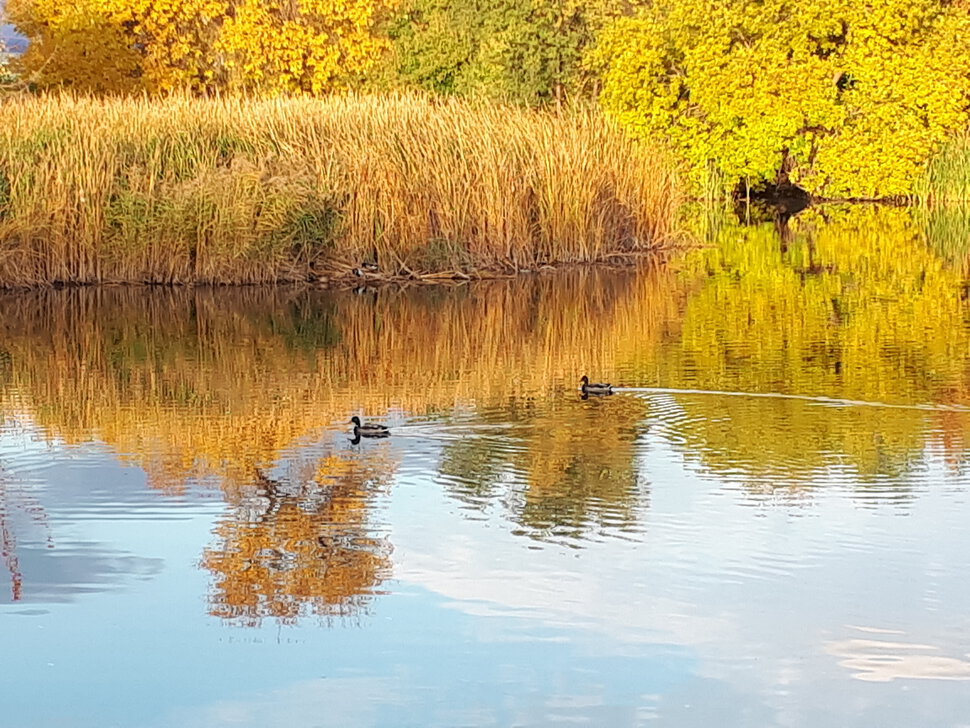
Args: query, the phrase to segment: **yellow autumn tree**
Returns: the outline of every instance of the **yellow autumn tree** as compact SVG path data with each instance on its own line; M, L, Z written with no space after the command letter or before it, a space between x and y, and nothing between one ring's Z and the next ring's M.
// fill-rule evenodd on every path
M243 0L233 3L233 10L224 23L215 50L224 60L227 85L232 89L265 90L280 93L318 93L344 85L368 71L384 51L386 41L374 32L376 23L393 0L294 0L279 2L263 0Z
M42 87L68 85L79 90L97 93L124 93L138 90L142 86L140 54L132 46L122 24L102 7L106 4L98 0L79 0L73 3L64 3L57 0L8 0L8 15L17 27L32 42L17 63L26 80Z
M80 0L71 4L52 0L10 0L9 16L32 43L21 61L21 71L41 88L66 86L95 93L162 92L183 88L202 93L223 90L238 90L257 93L319 93L339 88L368 71L383 51L385 42L374 29L391 0Z
M911 194L926 162L954 129L965 127L970 96L970 17L965 0L891 0L864 4L851 0L728 0L714 4L703 0L657 0L643 6L638 15L618 21L601 36L595 56L604 75L602 100L607 110L638 136L668 138L690 163L698 186L711 183L711 170L729 189L744 179L751 184L792 182L822 197L880 197Z

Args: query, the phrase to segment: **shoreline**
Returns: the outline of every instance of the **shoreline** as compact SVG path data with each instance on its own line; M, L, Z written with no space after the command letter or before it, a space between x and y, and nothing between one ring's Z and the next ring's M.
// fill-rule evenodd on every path
M625 273L668 264L672 256L695 248L691 245L672 245L643 251L618 253L593 262L544 263L531 268L485 268L467 272L451 270L422 273L411 271L394 274L362 269L358 266L342 266L325 271L314 272L303 278L283 278L273 281L240 282L236 281L140 281L136 280L76 281L58 281L28 285L0 285L0 295L27 293L39 291L129 287L136 288L188 289L193 288L228 289L275 288L304 288L324 290L351 290L365 288L381 289L386 287L431 286L436 285L453 286L476 282L525 278L541 275L565 274L579 269Z

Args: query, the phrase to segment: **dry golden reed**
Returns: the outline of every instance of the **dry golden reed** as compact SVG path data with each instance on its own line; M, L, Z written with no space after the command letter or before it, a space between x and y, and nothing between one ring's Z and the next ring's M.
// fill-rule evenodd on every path
M672 239L679 200L674 169L660 150L631 141L593 109L544 112L455 100L443 101L417 95L332 97L324 99L97 99L63 96L13 97L0 102L0 286L103 282L246 283L307 279L371 260L389 274L453 271L511 270L546 263L599 261L613 254L655 249Z

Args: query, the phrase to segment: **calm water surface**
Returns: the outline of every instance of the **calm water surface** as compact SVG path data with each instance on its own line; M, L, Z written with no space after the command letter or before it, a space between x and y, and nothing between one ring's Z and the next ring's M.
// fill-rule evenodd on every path
M970 726L970 319L964 256L932 241L907 210L867 210L803 214L790 227L725 225L707 232L714 244L661 271L564 273L461 286L350 291L100 289L8 294L0 298L0 687L4 724L23 727L416 726ZM392 438L351 443L347 420L353 413L391 425ZM574 387L583 372L624 385L613 397L582 400Z

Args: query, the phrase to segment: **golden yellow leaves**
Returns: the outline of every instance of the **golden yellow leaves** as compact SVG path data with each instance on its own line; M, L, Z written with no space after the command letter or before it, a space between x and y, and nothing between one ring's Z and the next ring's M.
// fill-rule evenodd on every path
M9 14L32 42L21 66L30 79L42 87L65 86L102 93L159 92L184 89L200 92L232 90L260 93L320 93L340 87L373 66L385 48L386 41L375 34L375 26L389 0L296 0L287 4L263 0L83 0L70 4L47 0L13 0Z
M139 86L138 74L139 60L137 52L131 48L122 28L104 9L100 0L81 0L75 3L61 3L54 0L13 0L8 7L10 18L33 40L19 63L26 75L26 80L43 85L68 85L79 90L99 93L135 91Z
M817 195L832 197L878 197L910 194L925 162L951 131L966 124L970 90L970 53L966 53L966 38L970 36L970 15L936 2L896 0L872 6L840 0L781 2L730 1L714 8L698 0L666 0L645 8L637 18L620 20L603 34L595 58L604 72L603 105L638 136L666 135L692 165L695 186L700 188L711 165L718 169L729 189L740 183L774 182L784 162L791 167L791 180Z
M375 63L386 43L372 32L381 6L371 0L352 0L337 3L306 0L298 5L300 10L290 15L274 12L268 4L259 0L243 0L224 24L215 49L225 57L228 88L276 93L319 93L345 85L349 79L368 70Z

